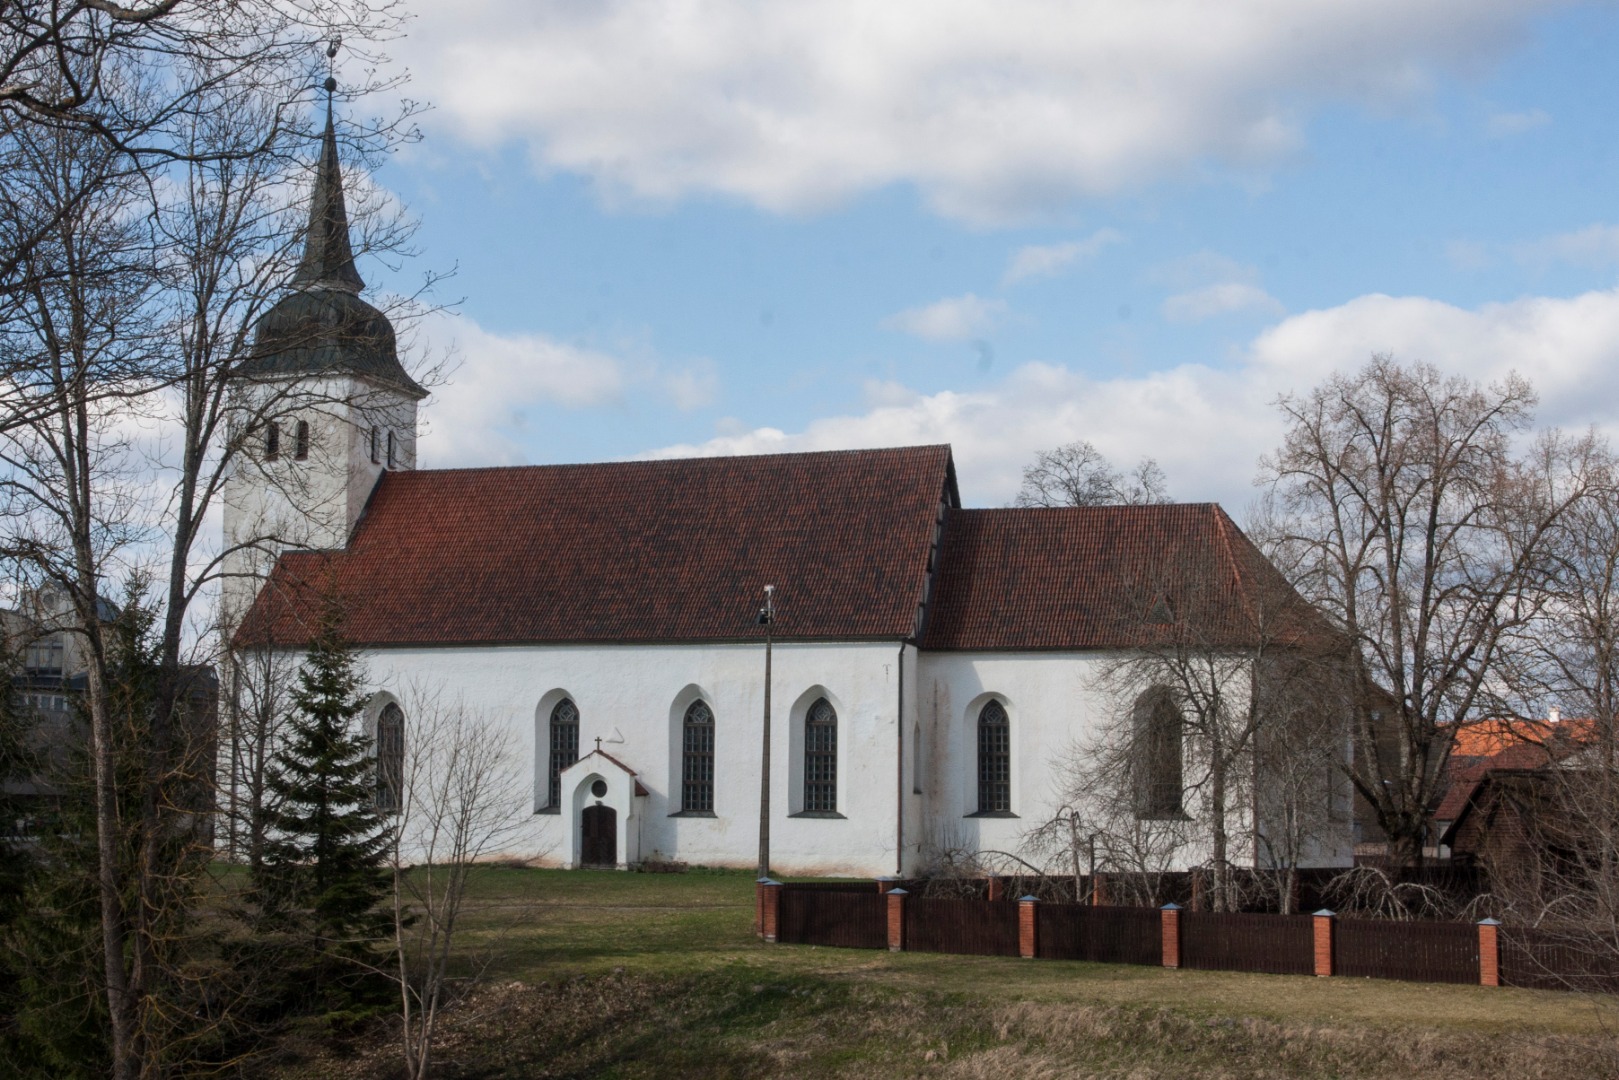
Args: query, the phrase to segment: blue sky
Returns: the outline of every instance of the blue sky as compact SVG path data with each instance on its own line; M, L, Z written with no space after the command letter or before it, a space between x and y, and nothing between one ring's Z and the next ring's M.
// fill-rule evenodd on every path
M1036 451L1083 437L1124 465L1155 456L1178 499L1222 501L1239 513L1252 495L1256 461L1281 435L1271 401L1382 351L1487 379L1518 369L1539 386L1545 423L1613 428L1619 409L1619 7L1479 0L1046 2L730 3L681 0L416 2L418 18L395 58L412 72L411 94L433 103L421 143L392 158L374 177L422 219L420 266L458 270L440 295L465 302L422 328L432 348L455 347L460 364L425 409L424 466L564 462L681 453L730 453L951 441L969 505L1004 505Z

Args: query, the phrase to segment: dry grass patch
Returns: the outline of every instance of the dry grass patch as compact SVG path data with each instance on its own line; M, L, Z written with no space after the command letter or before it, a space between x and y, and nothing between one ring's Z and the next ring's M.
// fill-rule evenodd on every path
M543 1077L661 1078L870 1077L875 1070L898 1077L1278 1078L1443 1076L1448 1080L1508 1076L1559 1080L1619 1075L1615 1004L1555 993L1358 980L1174 971L1159 968L765 945L752 936L753 882L743 874L648 875L493 869L479 876L462 949L463 971L484 976L474 991L446 1016L439 1074L447 1080ZM396 1054L385 1030L282 1071L301 1080L388 1080Z

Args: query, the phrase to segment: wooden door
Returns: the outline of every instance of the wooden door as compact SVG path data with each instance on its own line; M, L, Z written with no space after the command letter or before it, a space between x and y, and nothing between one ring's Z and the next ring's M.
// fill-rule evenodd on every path
M613 867L617 866L616 837L616 811L611 807L599 804L583 808L581 822L582 830L581 861L584 866L597 867Z

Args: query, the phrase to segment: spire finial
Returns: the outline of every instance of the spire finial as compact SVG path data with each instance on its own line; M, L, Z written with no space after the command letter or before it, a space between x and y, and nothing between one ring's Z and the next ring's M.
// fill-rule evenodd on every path
M338 158L332 102L336 86L335 75L329 74L324 84L328 97L327 119L311 202L305 250L292 284L300 288L327 288L359 293L365 286L354 265ZM332 72L342 38L335 36L328 42L327 55Z
M329 41L326 53L328 60L328 76L324 82L324 87L328 95L328 108L330 113L332 96L335 91L337 84L335 77L335 61L341 45L342 39L340 35L334 35Z

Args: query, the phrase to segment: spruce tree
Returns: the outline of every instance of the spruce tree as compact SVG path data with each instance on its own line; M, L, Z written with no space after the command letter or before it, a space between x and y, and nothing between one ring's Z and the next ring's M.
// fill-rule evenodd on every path
M392 913L381 904L392 883L386 862L393 832L387 817L375 807L372 746L361 719L365 706L358 658L342 636L342 609L329 603L298 675L286 740L273 761L267 781L264 857L253 878L260 930L296 946L305 962L285 967L292 1006L312 1009L336 1024L363 1016L386 997L386 983L376 973L386 959L382 943L392 935Z

